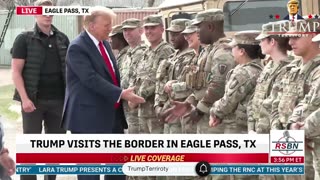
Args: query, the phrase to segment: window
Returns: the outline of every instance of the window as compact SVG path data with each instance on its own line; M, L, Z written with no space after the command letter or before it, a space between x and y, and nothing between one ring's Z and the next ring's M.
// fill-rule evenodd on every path
M242 1L232 1L225 3L223 9L225 17L225 26L224 24L225 31L232 31L255 30L261 30L261 26L266 23L274 21L282 20L288 14L287 7L287 0L257 0L255 1L249 1L245 3ZM281 17L278 19L276 19L275 15L279 15ZM231 14L237 9L238 9L232 16ZM301 6L300 9L301 11Z

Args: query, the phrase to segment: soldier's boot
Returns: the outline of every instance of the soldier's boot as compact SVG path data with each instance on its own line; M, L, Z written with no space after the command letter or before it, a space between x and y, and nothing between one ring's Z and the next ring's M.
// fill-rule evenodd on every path
M204 114L200 121L197 124L197 134L223 134L224 132L224 123L217 125L219 126L213 127L213 128L209 126L209 120L210 116L208 114Z
M164 132L164 122L159 120L158 118L154 117L150 118L148 118L148 126L150 130L150 133L153 134L163 134Z

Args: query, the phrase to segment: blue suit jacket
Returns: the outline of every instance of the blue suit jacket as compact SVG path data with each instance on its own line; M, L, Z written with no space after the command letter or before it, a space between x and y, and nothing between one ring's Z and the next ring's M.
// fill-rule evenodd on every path
M289 18L289 14L282 19L286 20L291 20ZM303 17L298 14L297 15L297 19L305 19Z
M71 42L67 52L66 63L67 72L66 81L67 80L65 101L62 119L62 127L75 133L123 133L123 129L128 128L123 111L122 102L118 109L114 109L114 105L118 100L122 90L121 88L113 84L110 72L108 70L103 58L94 43L86 32L82 32L78 37ZM113 54L109 43L105 41L104 44L113 64L119 84L120 84L120 77L118 69L116 65L116 60Z

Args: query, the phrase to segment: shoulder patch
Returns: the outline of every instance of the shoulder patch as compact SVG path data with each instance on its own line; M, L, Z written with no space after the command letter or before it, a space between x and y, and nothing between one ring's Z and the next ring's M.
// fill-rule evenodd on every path
M218 68L220 73L220 74L224 74L225 73L227 69L227 65L225 64L219 64Z

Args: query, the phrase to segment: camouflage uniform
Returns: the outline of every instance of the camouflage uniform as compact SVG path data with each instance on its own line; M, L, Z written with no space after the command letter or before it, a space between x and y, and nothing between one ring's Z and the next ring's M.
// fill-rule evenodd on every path
M302 63L302 59L298 59L294 61L287 66L287 72L282 79L280 88L277 96L270 100L272 104L271 129L285 129L289 122L289 118L293 113L294 108L302 101L309 92L312 85L319 79L320 75L320 54L305 64ZM306 179L314 179L314 170L312 166L312 155L311 151L305 150L305 173ZM299 28L305 21L301 21L296 24L297 29L293 29L293 31L298 31L303 28ZM294 176L297 179L305 179L302 177ZM291 177L287 179L293 179Z
M123 67L125 70L122 76L122 78L121 83L123 88L133 87L134 85L134 81L136 78L136 69L138 64L141 60L144 52L147 47L142 41L140 44L135 47L130 47L127 52L124 58L124 62ZM131 134L138 134L139 132L139 124L138 113L138 109L129 109L128 106L127 102L124 104L126 104L125 113L128 124L128 133ZM128 19L123 22L122 23L122 29L129 28L137 28L141 27L141 23L140 20L131 18L133 19Z
M245 64L241 64L237 65L234 69L229 72L227 76L227 81L225 87L225 92L222 98L215 102L213 106L210 110L210 115L217 117L225 124L224 134L247 134L247 114L246 109L249 99L254 91L256 85L256 81L260 74L262 70L261 59L254 59ZM235 34L234 40L229 44L233 46L238 44L253 45L258 45L259 41L255 40L259 33L259 31L243 31ZM258 179L258 176L236 175L238 176L229 176L233 179L250 180Z
M187 95L179 93L172 93L168 94L164 92L164 88L165 84L169 81L177 81L180 77L183 70L186 65L190 64L190 62L195 55L194 50L187 48L182 51L178 50L167 60L162 61L158 69L157 74L157 82L155 102L155 107L159 113L169 108L171 100L179 101L183 101L186 99ZM182 133L181 123L180 118L165 124L165 133L169 134ZM185 28L185 24L191 20L185 19L177 19L171 21L171 24L167 31L174 32L182 32Z
M320 74L319 72L318 75L317 81L316 81L311 85L312 87L310 91L300 103L293 109L293 113L289 120L288 128L290 127L291 123L300 122L304 122L305 124L304 128L306 137L312 141L308 144L313 148L313 162L315 169L316 174L320 177L320 134L315 132L315 130L319 130L319 119L320 97L320 80L319 76ZM318 35L312 40L315 42L320 42L320 35ZM317 66L316 68L318 72L320 71L320 66ZM318 57L320 62L320 54ZM316 117L318 117L317 121ZM314 112L317 111L319 112Z
M187 97L192 94L192 92L186 85L186 77L187 73L191 71L195 66L194 65L197 61L199 54L194 53L193 59L189 61L189 62L183 69L181 73L180 77L176 82L172 84L172 93L175 96L183 97ZM181 123L182 133L191 134L196 134L197 130L197 126L190 121L190 115L188 114L182 117L181 118ZM194 22L192 21L186 23L186 29L180 33L185 34L195 33L197 30L197 26L191 24ZM199 53L201 53L202 49L201 45L199 48Z
M275 90L278 85L279 87L279 82L282 78L285 71L286 66L291 62L291 58L287 58L279 61L279 62L274 61L270 61L266 64L257 81L257 84L252 98L248 104L247 113L248 111L248 131L255 131L260 134L263 133L270 133L270 112L267 112L265 107L261 105L271 95L272 96L277 93ZM272 23L264 24L262 27L262 31L260 35L255 39L261 40L270 36L269 32L275 32L280 31L280 23L276 23ZM270 92L273 86L274 92Z
M186 79L186 83L187 87L193 91L193 94L188 97L187 101L192 104L196 106L198 112L204 113L201 119L197 124L197 133L201 134L206 133L223 133L223 125L220 125L219 128L209 128L208 124L209 116L209 110L213 103L217 100L223 96L225 83L227 73L232 69L235 65L231 52L231 48L226 44L230 42L230 40L225 38L221 38L204 48L203 52L200 55L196 63L197 68L187 73ZM222 21L224 18L223 11L220 9L211 9L198 13L193 24L195 25L200 23L204 21Z
M123 83L122 85L123 78L123 75L125 72L126 71L123 66L125 64L124 59L125 59L125 55L127 51L129 48L129 46L127 46L125 47L119 51L119 52L116 58L117 60L117 64L120 74L121 80L121 87L128 88L123 86L122 87ZM110 32L109 37L115 36L116 34L123 33L122 29L122 25L115 25L117 26L113 26L112 29L111 34Z
M138 113L140 129L140 133L153 133L158 134L163 133L164 127L164 122L160 122L157 118L154 110L154 106L156 83L156 72L162 60L167 59L174 51L171 45L163 41L161 41L159 45L153 49L149 46L145 51L141 63L138 64L136 71L137 73L135 83L137 88L136 91L137 94L145 99L147 103L140 104L138 108ZM161 16L151 15L144 18L144 26L154 26L162 24Z

